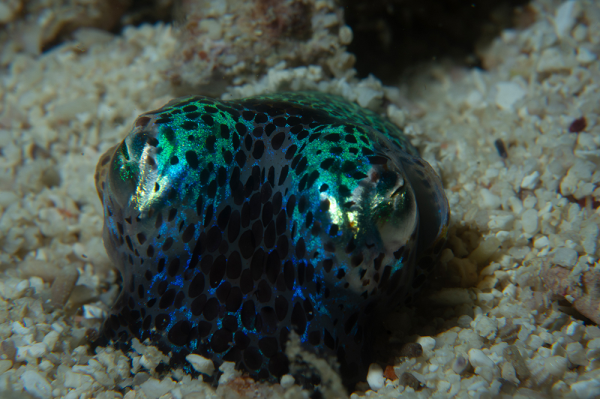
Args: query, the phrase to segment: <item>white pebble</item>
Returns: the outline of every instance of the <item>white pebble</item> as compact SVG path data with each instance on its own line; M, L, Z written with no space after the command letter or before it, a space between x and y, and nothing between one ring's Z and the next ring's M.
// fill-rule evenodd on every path
M543 340L537 335L530 335L529 340L529 342L527 344L528 347L534 350L536 350L540 349L543 344Z
M543 236L536 238L534 241L534 247L540 249L538 248L543 248L549 245L550 243L548 237L544 236Z
M558 37L562 38L568 35L574 26L577 18L581 9L577 1L572 0L568 0L561 5L556 11L554 21L555 31Z
M383 375L383 371L382 367L375 363L372 363L369 368L367 378L367 382L369 386L373 391L377 391L383 387L385 382L385 379Z
M51 325L52 329L60 334L61 333L64 331L64 328L60 323L56 322Z
M496 84L497 92L495 100L496 104L500 109L505 110L512 110L514 104L525 96L526 92L518 83L514 82L501 82Z
M472 90L467 97L465 101L470 107L475 108L480 108L486 105L482 94L477 90Z
M482 198L483 202L482 201L482 206L489 209L495 209L499 208L502 202L499 196L496 195L492 193L487 189L484 188L480 190L480 194Z
M38 366L38 369L44 372L48 372L49 371L56 366L48 360L42 360Z
M506 215L490 215L490 220L488 223L488 227L493 230L503 230L510 229L514 220L514 217L511 213Z
M33 289L37 292L35 293L41 293L41 292L44 288L44 281L40 278L35 276L30 278L29 279L29 283L30 287L35 288Z
M592 379L584 381L580 381L571 385L571 390L576 394L579 399L592 399L600 397L600 381L595 379Z
M22 294L25 290L29 288L30 286L29 280L23 280L17 284L15 288L15 290L17 294L18 295Z
M521 188L526 189L530 189L530 190L534 189L539 181L540 175L539 171L534 171L533 173L529 175L524 177L521 183Z
M41 399L52 398L52 389L46 378L37 372L32 370L27 370L22 374L20 378L25 390L37 398Z
M366 87L357 87L358 94L356 100L361 107L366 108L373 108L378 100L382 98L382 92Z
M567 69L565 57L557 48L551 47L553 48L548 48L543 51L540 57L536 68L537 72L554 72Z
M523 202L523 207L526 209L532 209L536 206L537 202L537 198L534 196L528 196Z
M22 323L18 321L14 321L11 325L11 329L13 333L14 334L21 335L25 335L31 333L31 329L24 326L23 325Z
M600 338L596 338L589 341L586 346L588 350L591 350L600 349Z
M576 263L578 258L578 254L576 250L569 248L563 247L556 249L554 255L553 260L556 264L567 267L573 267Z
M585 227L581 230L581 234L583 238L582 243L584 250L587 254L593 254L596 252L598 237L600 233L600 229L597 224L592 222Z
M515 197L510 197L508 200L510 206L514 213L517 214L521 213L523 210L523 206L522 201Z
M148 399L157 399L166 394L174 388L175 388L175 382L170 378L168 377L160 381L154 378L150 378L146 381L139 385L141 389Z
M436 342L434 338L430 337L421 337L417 339L417 343L421 345L423 352L427 352L431 351L435 348Z
M582 344L578 342L573 342L566 345L566 350L569 361L576 365L587 365L588 361L586 358L584 348Z
M282 376L280 381L280 385L285 389L292 387L295 382L295 380L293 376L289 374L286 374Z
M437 391L440 393L447 393L451 387L451 385L449 382L445 381L439 381L437 385Z
M495 366L494 362L479 349L471 349L468 354L469 354L469 360L474 368L474 373L484 378L488 383L492 381L494 377Z
M586 48L584 47L579 47L577 51L577 54L576 59L579 63L584 64L588 64L596 60L597 56L592 52Z
M575 340L579 340L585 329L581 321L572 321L567 327L566 334L571 337Z
M477 316L471 324L474 330L482 337L492 340L496 337L496 335L498 328L498 324L495 318L493 319L486 316Z
M84 318L89 319L104 319L106 316L106 312L102 309L97 306L88 304L83 306L83 314Z
M55 331L51 331L46 334L47 335L43 338L42 343L49 349L47 350L51 352L56 344L60 336L61 335L57 332Z
M406 122L406 112L393 104L389 104L387 110L387 114L388 118L398 126L404 126Z
M565 357L557 356L553 356L548 358L544 361L544 366L547 371L552 375L556 377L560 377L564 374L567 369L567 360Z
M516 373L514 366L509 362L507 361L502 364L501 373L502 378L517 384L520 382L517 378Z
M538 230L538 212L534 209L529 209L522 213L522 219L523 229L525 233L531 234L535 234Z
M494 364L492 360L486 355L481 350L472 348L468 353L470 362L474 367L478 367L493 368Z
M235 362L223 362L219 368L219 370L223 373L220 377L218 381L219 385L228 383L238 377L241 376L241 372L235 369Z
M43 356L47 353L47 348L45 344L37 342L29 346L27 350L30 356L34 357L35 358L39 358Z
M186 356L186 360L191 363L193 368L197 371L201 373L205 374L212 377L214 370L214 365L211 360L196 354L191 354Z
M345 25L341 27L340 28L338 34L341 44L346 45L350 44L352 41L353 37L353 33L350 27L346 25Z
M456 374L460 374L464 372L467 368L469 365L469 363L465 357L461 355L458 355L454 361L452 365L452 369Z

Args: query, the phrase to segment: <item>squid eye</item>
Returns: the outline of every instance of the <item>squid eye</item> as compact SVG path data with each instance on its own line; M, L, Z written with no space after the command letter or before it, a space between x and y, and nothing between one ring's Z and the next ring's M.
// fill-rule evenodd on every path
M381 175L379 183L378 182L382 195L384 192L386 196L389 195L389 198L393 198L402 193L404 186L404 176L400 172L388 171L384 171Z
M391 196L389 197L393 198L402 192L403 188L404 188L403 185L399 187L391 194Z
M123 141L113 156L109 171L109 180L110 190L114 198L121 207L127 206L130 198L135 193L139 178L139 167L136 162L131 162L127 144Z
M123 141L119 149L120 152L123 157L126 161L130 161L129 150L125 141Z

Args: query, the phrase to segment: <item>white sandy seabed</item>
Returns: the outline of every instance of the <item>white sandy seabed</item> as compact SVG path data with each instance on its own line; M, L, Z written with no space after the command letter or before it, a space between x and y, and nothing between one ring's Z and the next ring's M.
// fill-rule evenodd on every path
M596 322L600 312L598 249L600 182L600 5L594 1L561 2L534 0L529 10L536 19L524 30L505 30L483 57L487 71L439 66L429 68L409 86L390 89L372 77L361 81L326 79L319 67L286 68L282 63L254 84L230 88L223 98L234 98L277 90L283 82L293 89L315 89L336 93L371 109L387 99L387 116L401 127L442 176L452 212L449 246L443 251L441 271L451 286L431 292L425 302L443 309L420 331L430 331L429 336L412 337L424 347L422 357L399 359L392 373L374 370L369 379L352 397L461 398L600 398L600 327L562 312L569 303ZM122 36L89 46L85 52L69 42L38 57L19 55L0 76L0 357L0 397L122 398L291 397L306 395L287 378L272 386L245 381L227 364L217 390L176 370L161 376L152 371L162 358L156 349L138 345L131 359L109 348L90 353L85 339L89 328L95 328L115 293L115 279L101 241L103 213L92 182L98 156L125 136L137 114L160 106L173 97L167 84L158 72L175 49L172 27L159 25L126 29ZM389 327L396 334L408 322L406 313L390 314ZM562 295L562 305L541 282L541 275L554 276L554 293ZM507 152L503 158L494 144L501 139ZM411 373L413 384L393 376ZM337 396L331 389L325 396Z

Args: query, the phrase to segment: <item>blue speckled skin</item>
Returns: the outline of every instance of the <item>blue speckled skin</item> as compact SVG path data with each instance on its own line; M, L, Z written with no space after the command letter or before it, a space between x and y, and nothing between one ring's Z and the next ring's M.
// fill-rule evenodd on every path
M404 301L425 279L426 273L444 244L450 211L439 178L393 124L369 111L331 95L301 92L261 96L226 102L199 96L175 99L160 109L140 115L126 139L101 157L96 172L96 185L105 210L104 242L108 252L123 276L123 292L104 328L107 339L126 344L132 337L150 341L171 356L173 364L182 363L185 355L196 352L219 363L230 360L254 378L276 380L291 369L283 350L290 331L295 329L305 347L324 356L336 356L345 384L351 388L356 381L364 380L371 360L371 323L376 323L378 314ZM298 379L309 378L294 370Z

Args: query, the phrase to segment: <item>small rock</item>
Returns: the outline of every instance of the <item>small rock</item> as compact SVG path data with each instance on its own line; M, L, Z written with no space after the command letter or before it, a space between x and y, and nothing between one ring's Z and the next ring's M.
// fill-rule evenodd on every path
M360 106L364 108L371 109L375 107L377 102L382 99L382 92L366 87L358 87L357 92L358 90L357 97L357 101Z
M502 158L506 159L508 156L508 154L505 143L504 142L502 139L499 139L495 140L494 144L496 148L498 153Z
M588 64L596 60L597 58L596 54L595 54L586 48L584 47L579 47L577 51L577 53L576 60L581 64Z
M367 376L367 382L369 386L373 391L377 391L383 387L385 382L385 379L383 375L383 371L382 367L375 363L370 365Z
M32 370L27 370L22 374L20 378L25 390L37 398L41 399L52 398L52 389L46 378L37 372Z
M586 358L584 348L582 344L578 342L572 342L567 345L566 348L567 355L570 362L576 365L581 366L587 365L590 362Z
M502 202L499 196L495 195L487 189L483 188L480 190L480 194L482 199L481 205L486 208L489 209L495 209L499 208Z
M529 209L522 213L522 219L523 229L526 233L530 234L534 234L539 230L538 223L538 211L534 209Z
M516 372L517 376L521 381L529 377L531 373L526 364L522 356L517 347L513 345L504 348L503 353L504 358L511 363L514 368Z
M546 359L544 363L545 369L552 375L559 378L564 374L567 369L567 363L568 363L566 358L561 356L553 356Z
M572 391L576 394L579 399L592 399L600 397L600 381L593 379L588 380L576 382L570 386Z
M435 348L436 342L434 338L430 337L421 337L417 339L418 343L422 348L423 352L431 352Z
M338 34L339 40L340 38L340 43L344 45L347 45L351 43L353 38L353 33L350 27L346 25L345 25L341 27L340 28Z
M474 372L484 378L487 382L492 382L494 375L495 365L493 361L486 355L481 350L472 348L468 353L469 357L470 364L474 367Z
M556 11L554 21L555 31L558 37L562 38L568 35L574 26L581 10L581 8L577 1L570 0L563 3Z
M168 377L160 381L156 379L152 378L149 379L140 385L141 389L148 399L157 399L164 395L170 391L176 386L174 381Z
M219 369L223 374L219 378L219 382L218 380L219 385L227 383L242 375L241 372L235 369L235 362L223 362L219 368Z
M475 367L480 367L493 368L494 364L492 360L487 356L481 350L477 349L471 349L468 353L470 363Z
M556 264L567 267L573 267L576 263L578 259L578 253L573 249L565 247L556 249L554 255L553 260Z
M576 119L570 124L569 129L568 129L570 133L579 133L585 130L587 126L587 122L586 118L583 116L581 117Z
M496 337L497 332L498 328L498 324L497 320L486 316L481 315L476 317L474 321L471 323L474 330L482 337L492 340Z
M214 371L214 365L212 360L208 359L196 354L191 354L186 356L186 360L191 363L193 368L197 371L208 376L212 376Z
M536 238L534 241L534 248L540 249L541 248L547 247L550 243L549 239L545 236L543 236Z
M15 288L15 290L17 293L17 295L21 295L24 291L30 287L30 285L29 280L23 280L17 284Z
M516 384L520 382L519 381L516 376L516 372L513 365L509 362L507 361L502 364L501 370L501 374L502 378L506 380Z
M404 372L400 378L400 384L407 387L411 387L413 390L417 391L421 389L422 388L421 384L417 378L411 374L407 372Z
M536 186L539 181L540 175L539 171L534 171L533 173L529 175L524 177L521 183L521 188L526 189L533 190Z
M480 242L478 246L468 257L469 260L479 265L485 265L488 260L497 252L501 245L501 243L498 239L494 237L490 237L485 240Z
M384 377L389 380L394 381L398 379L397 375L396 375L393 367L389 365L385 367L384 373Z
M406 122L406 112L393 104L389 104L387 110L387 115L390 120L395 124L400 127L404 126Z
M97 306L89 304L85 304L87 305L83 305L83 314L84 318L89 319L104 319L106 316L106 312L102 309Z
M515 82L501 82L496 84L497 92L495 100L496 104L500 109L505 110L512 110L514 104L525 96L526 92L520 85Z
M286 374L281 377L280 384L284 389L288 389L288 388L292 387L295 382L295 380L293 376L288 374Z
M547 73L555 72L568 69L569 67L566 61L566 57L556 48L548 48L543 51L541 55L536 68L537 72Z
M461 374L466 371L467 367L468 368L469 364L468 360L463 356L462 355L458 355L454 361L452 365L452 369L455 373L460 375Z

